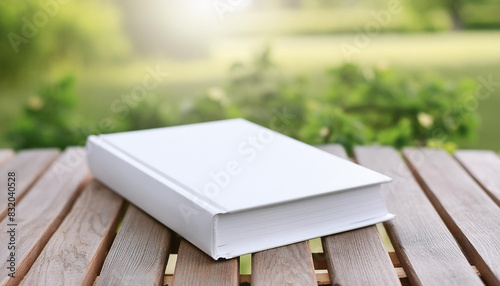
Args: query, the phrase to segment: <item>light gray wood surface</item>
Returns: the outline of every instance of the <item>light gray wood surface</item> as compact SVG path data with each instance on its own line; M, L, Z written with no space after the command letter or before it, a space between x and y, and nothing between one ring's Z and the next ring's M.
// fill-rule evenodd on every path
M216 286L235 286L239 285L239 267L238 258L230 259L220 259L216 261L182 238L179 248L176 266L174 273L172 285L177 286L181 286L185 285L189 286L193 285Z
M12 279L7 276L7 260L2 258L8 257L10 251L5 247L0 247L0 269L1 285L17 285L27 272L50 238L59 226L71 208L81 189L82 184L89 175L86 162L81 156L82 148L69 148L58 158L36 183L26 195L24 199L16 206L17 239L16 258L17 267L16 272L16 278ZM8 228L6 218L0 222L0 233L5 234ZM3 234L0 238L0 245L6 245L9 237Z
M403 153L424 189L427 195L458 242L463 250L475 265L485 280L492 285L500 285L500 208L453 158L445 150L431 149L405 148Z
M59 154L58 149L39 149L37 150L30 150L20 151L15 157L10 160L0 168L0 202L7 202L7 178L6 174L13 171L16 173L15 192L16 202L19 203L32 185L56 158ZM0 220L4 219L7 213L7 203L2 203L0 206Z
M364 228L338 234L327 236L322 238L324 252L325 252L331 283L337 285L400 285L400 282L376 226L369 226ZM338 145L327 145L319 147L323 150L340 157L347 159L347 155L344 149Z
M14 154L14 152L12 150L8 149L0 149L0 166L1 166L6 163L9 159L13 158Z
M491 151L464 150L455 152L455 157L483 188L492 199L500 206L500 157L495 152Z
M16 259L16 279L7 278L6 259L9 255L7 247L0 247L0 285L18 285L24 277L23 285L109 285L161 285L162 281L174 285L239 285L242 281L256 285L280 285L284 284L307 285L325 284L332 285L396 285L401 280L406 286L409 278L412 285L482 285L477 272L490 285L499 285L500 260L500 208L494 201L498 186L498 155L488 151L457 151L455 159L444 151L412 148L407 148L403 151L406 163L392 147L359 147L355 149L356 158L361 164L392 177L395 181L382 187L382 192L388 203L389 210L397 215L395 219L384 224L398 255L389 256L375 227L368 227L322 238L325 253L312 255L307 241L252 254L252 275L240 275L238 259L215 261L182 238L180 244L172 243L176 235L134 206L130 205L115 239L116 226L123 211L123 199L95 182L88 184L90 178L82 148L71 148L58 157L55 150L21 150L18 155L5 160L0 172L7 172L9 164L17 172L19 194L22 199L16 206L17 240ZM168 256L179 244L178 257L174 275L163 276ZM320 147L329 152L345 157L344 149L336 144ZM0 222L0 233L6 233L8 221L5 216ZM0 245L7 245L9 235L0 235ZM315 273L313 265L320 269L328 269L328 273ZM464 252L475 266L470 267ZM4 188L0 177L0 192Z
M134 206L130 205L127 210L118 233L109 252L98 280L97 285L163 285L165 269L169 253L169 249L172 238L172 232L163 225Z
M355 157L359 163L373 170L391 177L393 181L387 184L383 184L381 189L390 212L396 215L396 218L385 223L385 227L390 237L395 250L408 277L413 285L482 285L482 282L470 266L455 240L422 190L406 165L398 152L391 147L355 147Z
M317 285L316 275L315 275L312 257L308 241L297 243L263 251L252 254L251 281L251 285L313 285Z
M51 238L23 280L21 285L45 285L49 286L58 285L92 285L100 270L115 234L117 225L120 218L123 204L123 199L97 182L93 180L78 198L73 207L60 226Z

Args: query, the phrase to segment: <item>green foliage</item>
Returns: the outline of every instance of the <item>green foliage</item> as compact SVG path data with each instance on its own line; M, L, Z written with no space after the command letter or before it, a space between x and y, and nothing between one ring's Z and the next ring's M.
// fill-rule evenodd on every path
M153 97L143 102L136 108L132 110L130 116L124 119L127 126L131 129L153 128L163 124L163 126L219 120L229 118L242 117L261 125L275 129L280 132L296 138L300 138L300 127L305 122L306 110L306 97L305 82L304 78L288 79L281 75L280 70L271 62L269 49L265 49L250 64L236 63L230 68L229 81L226 87L211 87L203 94L192 101L184 102L174 102Z
M229 102L232 108L232 117L242 117L261 125L270 127L295 138L299 138L299 130L297 127L302 126L305 120L305 114L306 92L305 88L306 80L300 77L293 79L288 79L284 77L279 69L270 59L270 49L266 48L249 64L237 63L232 66L230 70L230 78L226 94L230 94Z
M31 97L28 102L24 106L22 114L15 122L7 133L7 139L11 141L15 148L52 147L56 147L63 148L67 146L79 144L82 140L82 134L78 132L79 123L78 118L74 113L75 102L74 85L74 79L71 77L65 77L55 84L48 85L40 89L36 96Z
M67 3L54 0L48 1L38 1L31 0L19 2L0 1L0 65L0 83L15 84L22 79L24 83L29 82L30 79L48 75L52 72L57 72L53 67L60 69L68 65L75 72L75 66L103 60L112 60L122 58L129 50L129 45L121 30L119 15L112 3L104 3L100 1L71 1Z
M472 30L487 29L500 29L500 18L497 16L500 15L500 2L489 1L488 2L475 5L471 3L466 4L463 10L464 21L464 25L466 29Z
M131 109L128 115L124 120L124 125L125 130L138 130L142 129L163 127L169 125L170 118L167 116L169 115L165 110L161 101L154 95L148 95L148 98L138 103L137 107ZM119 117L114 121L120 122Z
M224 91L217 87L212 87L201 97L197 98L194 102L187 102L182 109L179 115L179 119L181 122L190 123L211 121L225 119L230 117L230 110L228 107L228 100Z
M411 145L445 147L452 150L454 141L464 138L472 138L477 124L476 110L468 108L466 103L472 99L475 84L467 79L457 83L448 83L438 78L406 77L394 70L383 67L363 68L354 64L345 64L328 72L329 85L321 94L312 96L308 90L306 80L302 78L290 80L282 76L280 70L271 62L269 50L265 49L251 64L236 63L230 70L230 78L227 88L209 92L209 96L195 102L187 121L196 122L234 117L242 117L311 144L332 143L342 144L349 151L356 145L377 143L394 146L398 148Z
M487 29L498 28L500 24L498 17L498 12L500 9L499 1L495 0L447 0L441 1L422 0L420 1L412 1L413 10L420 16L420 22L432 29L433 23L436 23L447 17L439 12L445 12L448 16L451 26L454 30L469 29ZM437 12L439 16L435 18L436 12Z
M369 68L365 69L353 64L345 64L338 68L331 70L329 74L331 85L320 98L309 104L308 117L309 121L303 128L305 141L317 143L321 142L325 143L330 142L342 144L350 151L355 144L377 143L399 147L411 145L427 145L430 141L434 146L440 142L444 144L461 138L472 137L477 123L476 112L465 104L474 93L474 83L467 80L452 84L439 79L409 78L399 75L397 71L385 68Z
M113 121L119 123L119 128L114 131L136 130L161 127L182 124L220 120L228 117L228 112L227 107L223 102L222 95L218 94L221 90L217 88L211 88L204 95L193 100L182 102L173 101L170 97L163 97L156 94L149 94L148 97L138 103L136 107L131 108L125 117L116 116Z
M112 121L115 128L98 132L107 132L133 130L241 117L311 144L338 143L351 152L354 145L373 144L391 145L398 148L411 145L441 147L451 150L457 140L474 137L477 120L474 92L475 82L468 80L452 83L445 82L437 77L411 76L386 67L363 68L354 64L344 64L327 72L328 84L320 89L320 93L313 93L305 77L288 78L283 76L279 68L271 61L269 49L265 49L250 64L238 63L231 67L229 80L226 87L211 87L206 93L192 101L172 101L170 97L150 94L130 110L125 117L116 115ZM26 105L23 113L9 133L9 138L16 148L51 146L63 147L68 145L82 143L86 133L77 130L96 130L82 127L74 113L74 101L73 80L65 78L54 85L45 87Z

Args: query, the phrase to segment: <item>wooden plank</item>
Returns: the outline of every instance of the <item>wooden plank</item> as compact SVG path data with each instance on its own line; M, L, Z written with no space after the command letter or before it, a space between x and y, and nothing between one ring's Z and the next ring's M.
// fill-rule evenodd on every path
M315 274L317 282L317 286L331 286L330 281L330 280L327 273L317 273ZM251 275L249 274L241 274L240 277L240 285L251 285ZM164 285L171 285L172 277L171 275L165 275L164 280ZM285 284L280 284L283 285Z
M500 208L493 201L469 175L449 154L442 150L428 149L406 148L403 153L432 203L465 252L488 283L496 285L500 284Z
M467 170L483 188L492 199L500 206L500 158L494 151L485 151L464 150L455 152L455 156L457 159Z
M16 250L15 254L16 264L15 278L8 277L8 263L6 259L0 260L0 276L2 280L1 285L16 285L20 282L66 215L80 192L82 184L89 175L83 149L79 148L69 148L58 158L30 190L20 204L16 205ZM7 217L0 224L0 233L5 234L10 226L7 226ZM4 247L0 247L0 257L5 258L10 256L11 251ZM1 235L0 240L0 245L7 246L9 239L8 235Z
M252 264L251 285L317 285L316 275L315 275L312 257L308 241L298 243L271 249L252 254Z
M115 234L117 225L122 213L123 199L100 184L96 181L92 181L85 189L61 225L56 231L22 281L21 285L92 285L104 261L105 255L110 246Z
M321 271L317 271L315 275L319 285L327 285L331 286L331 282L330 278L328 274ZM398 277L402 283L402 285L410 285L409 281L408 281L406 273L402 267L396 267L395 272ZM251 284L251 275L247 274L240 274L240 285L246 285L243 283ZM164 285L171 285L172 281L172 274L165 274L164 279ZM471 266L471 268L478 276L479 274L475 266ZM465 285L467 284L462 284Z
M393 178L391 183L382 185L381 191L385 198L389 211L396 214L396 218L384 224L401 263L413 285L482 285L481 281L472 269L453 237L424 193L397 151L390 147L356 147L354 151L357 160L360 164Z
M11 159L13 158L15 153L12 150L8 149L0 149L0 166L4 165L6 163Z
M6 174L13 171L16 172L16 189L15 193L16 197L16 202L19 203L22 199L28 190L33 184L55 159L60 152L56 149L40 149L36 150L27 150L19 152L13 159L7 162L4 166L0 168L0 202L7 202L7 179ZM0 206L0 220L4 219L7 213L7 204L2 203Z
M163 225L134 206L130 205L122 222L120 229L103 266L97 285L162 285L166 265L169 253L169 247L173 235L171 231Z
M336 144L327 144L325 145L319 145L315 147L319 148L319 149L331 154L348 160L349 158L343 146Z
M375 226L370 226L359 229L329 236L323 238L323 246L327 259L328 269L332 283L337 285L401 285L395 272L388 254L384 247L383 242Z
M332 235L322 238L323 247L327 260L328 270L332 284L339 285L400 285L400 282L395 272L390 258L381 238L376 226L367 227L347 232ZM347 155L342 147L337 145L320 146L321 149L338 156L347 159Z
M184 239L180 243L178 256L173 278L172 285L176 286L189 285L221 286L230 285L239 285L238 279L239 277L239 264L237 258L231 259L220 259L216 261Z

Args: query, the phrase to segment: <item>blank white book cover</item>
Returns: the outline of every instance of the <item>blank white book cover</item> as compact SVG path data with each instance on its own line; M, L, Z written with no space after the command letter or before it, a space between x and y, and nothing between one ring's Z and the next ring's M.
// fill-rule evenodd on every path
M214 258L218 259L216 240L217 215L237 212L306 199L331 193L371 186L390 181L388 177L261 126L242 119L232 119L221 121L94 136L89 137L87 144L89 165L94 176L133 203L187 239ZM390 214L375 222L392 218Z
M272 204L338 191L391 181L388 177L263 127L242 119L233 119L205 123L130 132L103 135L102 140L175 182L187 190L220 208L220 212L229 212Z

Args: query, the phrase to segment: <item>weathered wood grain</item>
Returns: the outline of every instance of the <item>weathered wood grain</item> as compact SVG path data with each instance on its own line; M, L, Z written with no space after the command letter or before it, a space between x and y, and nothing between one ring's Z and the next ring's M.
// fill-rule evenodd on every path
M179 248L178 256L173 278L172 285L175 286L191 285L220 286L232 285L233 286L239 285L239 264L237 258L227 260L223 259L220 259L216 261L182 238Z
M321 271L317 271L315 275L319 286L332 286L329 275ZM410 285L410 283L404 270L402 267L395 267L395 272L401 282L403 286ZM251 282L251 274L240 274L240 285L247 283L250 284ZM172 274L165 274L163 281L164 285L171 285L172 281ZM471 266L471 268L478 276L479 274L475 266Z
M449 154L442 150L431 149L404 148L403 153L432 203L467 255L475 265L485 280L492 285L500 285L500 207L494 203L491 199L460 165Z
M16 267L15 278L8 277L7 267L8 263L5 258L9 256L10 251L5 247L0 247L0 276L2 280L1 285L18 285L57 228L61 223L73 204L81 189L82 184L89 174L82 148L69 148L58 158L35 184L27 194L20 204L16 205L16 218L17 228L16 239L17 243L16 250ZM4 234L7 230L7 217L0 224L0 233ZM0 238L0 245L6 246L10 237L3 234Z
M169 247L173 235L171 231L163 225L134 206L130 205L123 220L119 231L115 239L102 269L97 285L162 285L166 265L169 253Z
M15 193L16 197L16 202L19 203L32 185L56 158L59 153L58 149L39 149L37 150L27 150L21 151L12 159L0 168L0 202L8 202L7 201L7 179L6 174L9 172L16 171L16 189ZM7 213L7 203L2 203L0 206L0 220L4 219Z
M460 151L456 151L455 156L458 160L483 188L492 199L500 206L500 158L494 151L487 151L464 150Z
M333 284L337 285L401 285L387 252L383 246L383 242L375 226L370 226L359 229L329 236L323 238L323 246L327 259L330 278Z
M318 283L316 284L319 286L331 286L330 281L330 280L327 273L316 273L316 279ZM240 285L251 285L251 275L249 274L241 274L240 277ZM165 275L164 280L164 285L171 285L172 277L171 275ZM285 284L280 284L283 285Z
M391 183L383 184L381 189L390 212L396 214L396 218L384 224L401 263L413 285L482 285L481 281L472 269L453 237L424 193L397 151L390 147L356 147L354 151L357 161L364 166L393 178Z
M316 275L314 269L312 257L308 241L302 242L263 251L252 254L252 264L251 285L261 285L317 285Z
M123 199L97 182L93 180L78 198L70 212L49 241L23 280L21 285L92 285L104 261L105 256L114 236L123 205Z
M0 166L1 166L6 163L6 162L12 158L13 158L15 153L12 150L8 149L0 149Z
M367 227L347 232L332 235L322 238L323 247L327 260L328 270L332 284L339 285L400 285L400 282L395 272L391 260L378 231L375 226ZM347 159L347 155L342 147L338 145L329 145L325 146L320 146L321 149L338 156Z

